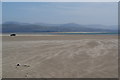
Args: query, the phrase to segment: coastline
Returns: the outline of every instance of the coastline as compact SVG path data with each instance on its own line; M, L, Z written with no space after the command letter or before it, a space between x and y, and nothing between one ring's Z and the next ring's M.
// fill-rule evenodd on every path
M3 34L2 36L2 40L5 41L24 41L24 40L28 41L32 41L47 40L74 40L89 39L118 39L118 35L47 35L33 34L18 34L14 37L9 36L9 34L5 35Z

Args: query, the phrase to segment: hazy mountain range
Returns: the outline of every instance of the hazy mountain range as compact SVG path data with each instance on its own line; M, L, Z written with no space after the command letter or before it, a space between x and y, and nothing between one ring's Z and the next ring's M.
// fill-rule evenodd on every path
M60 24L53 24L41 23L29 24L31 23L26 23L12 22L6 22L2 24L2 32L5 33L14 33L21 32L19 33L25 32L23 33L28 32L116 32L118 31L117 26L113 25L113 26L96 25L82 25L74 23Z

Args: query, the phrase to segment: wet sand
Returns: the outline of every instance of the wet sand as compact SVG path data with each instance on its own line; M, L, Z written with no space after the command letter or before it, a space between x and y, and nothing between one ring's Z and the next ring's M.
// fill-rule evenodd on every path
M8 35L3 35L3 41L33 41L46 40L75 40L88 39L116 39L119 37L116 35L17 35L16 37L12 37Z
M7 36L3 36L3 42L2 46L3 54L2 56L3 60L2 66L3 64L3 78L117 78L118 76L118 41L117 36L113 35L60 35L52 36L54 35L48 36L50 35L42 36L36 36L32 35L27 36L22 35L14 37ZM18 67L17 64L21 64Z

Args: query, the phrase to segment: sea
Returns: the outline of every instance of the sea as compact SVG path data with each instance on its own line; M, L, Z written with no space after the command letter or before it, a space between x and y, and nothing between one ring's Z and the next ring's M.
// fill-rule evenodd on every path
M39 34L42 35L118 35L118 33L116 32L31 32L33 33L29 32L23 32L25 33L21 32L23 33L17 32L13 32L15 33L2 33L5 34L32 34L36 35L34 34L39 35Z
M62 32L57 32L55 33L44 33L46 34L59 35L117 35L119 33L117 33L113 32L115 33L105 32L64 32L66 33Z

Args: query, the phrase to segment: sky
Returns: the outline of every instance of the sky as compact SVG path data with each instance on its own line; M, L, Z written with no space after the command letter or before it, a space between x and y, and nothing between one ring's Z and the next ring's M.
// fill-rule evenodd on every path
M119 2L119 0L2 0L2 2Z
M45 23L56 24L73 23L81 24L86 25L93 24L110 25L117 25L118 19L118 3L116 2L3 2L2 5L2 21L5 22L12 21L28 23Z
M0 1L0 25L2 22L2 13L1 15L2 11L2 3ZM1 31L1 27L0 29Z

